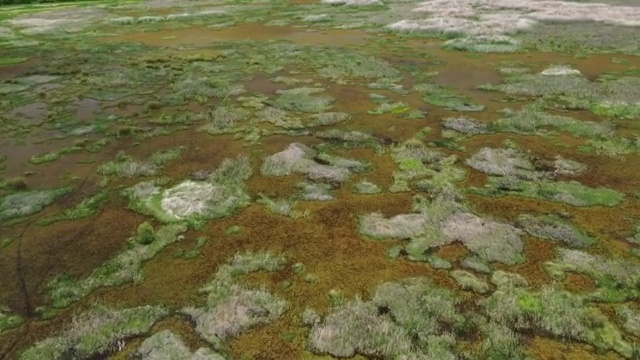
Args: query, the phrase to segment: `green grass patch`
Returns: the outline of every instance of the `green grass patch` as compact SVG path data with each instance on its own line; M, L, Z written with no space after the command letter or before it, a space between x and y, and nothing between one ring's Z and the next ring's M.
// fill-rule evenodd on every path
M77 280L65 275L58 276L47 285L47 294L53 306L57 308L64 308L81 299L100 287L107 287L120 286L127 283L140 283L144 278L142 267L144 262L152 258L167 246L181 240L181 236L188 228L183 224L174 224L161 227L155 232L148 223L142 223L138 229L138 233L127 241L125 250L93 271L89 276L81 280Z

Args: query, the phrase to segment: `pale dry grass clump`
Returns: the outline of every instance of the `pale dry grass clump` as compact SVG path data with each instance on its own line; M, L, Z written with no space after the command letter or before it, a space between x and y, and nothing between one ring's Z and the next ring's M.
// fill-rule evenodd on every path
M221 355L208 348L199 348L196 352L192 353L180 337L169 330L163 330L146 339L135 352L134 358L144 360L224 360L225 358Z
M249 328L268 323L276 319L288 309L288 303L263 289L250 289L236 282L238 277L250 273L260 271L279 271L286 260L283 256L279 256L269 253L242 253L234 256L228 263L221 266L212 280L199 291L207 295L207 300L205 306L197 308L191 307L181 310L196 322L196 331L206 340L212 344L219 346L223 341L233 338Z
M390 24L388 28L399 31L428 31L455 34L465 34L475 36L511 34L528 29L541 22L549 21L560 22L601 22L607 24L626 26L640 26L640 8L628 6L618 6L603 4L589 4L552 0L541 1L523 0L430 0L418 4L410 18Z
M309 347L312 352L320 354L328 354L338 357L351 357L358 354L365 356L381 356L392 359L455 359L453 352L455 338L451 333L441 330L443 324L447 327L455 327L464 320L457 312L455 307L458 301L449 290L436 287L424 278L411 278L395 282L384 283L377 287L373 299L365 302L358 298L334 308L331 313L322 319L317 316L307 316L312 327L309 337Z
M519 263L524 260L521 254L523 250L523 244L521 239L522 231L506 223L498 221L482 218L470 213L460 213L454 214L447 218L443 224L441 229L444 234L451 239L460 240L471 251L488 261L497 261L511 265Z
M159 307L145 306L120 310L98 306L91 310L76 316L60 336L46 339L37 343L21 354L20 360L35 360L50 359L54 360L71 359L83 359L104 358L110 353L123 349L128 338L146 333L150 330L154 323L168 314L166 309Z
M343 167L321 164L314 160L319 155L317 151L305 145L297 143L291 143L285 150L267 157L262 166L261 171L263 175L272 176L282 176L289 175L293 173L301 173L306 175L312 180L323 180L331 182L340 183L344 182L350 176L350 171Z

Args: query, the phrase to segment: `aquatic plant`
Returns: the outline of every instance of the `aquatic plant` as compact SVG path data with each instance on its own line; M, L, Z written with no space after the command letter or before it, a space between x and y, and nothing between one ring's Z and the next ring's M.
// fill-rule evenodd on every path
M141 359L146 360L184 359L215 360L223 360L226 358L214 351L208 348L202 347L192 353L180 337L169 330L163 330L144 340L140 346L135 350L135 356Z
M42 211L45 207L50 205L63 196L71 192L74 189L71 187L65 187L65 188L42 190L21 191L0 197L0 221L4 221L17 218L28 216L36 213Z
M252 290L236 283L235 278L255 271L275 271L280 270L286 261L284 257L268 253L243 253L235 255L227 264L221 266L212 280L208 284L201 288L200 292L207 295L206 305L198 308L189 307L181 311L190 316L196 323L196 331L206 340L212 344L219 345L224 341L231 338L252 327L268 323L278 318L289 307L287 302L274 296L265 290Z
M83 200L72 208L63 210L60 214L37 221L39 225L48 225L59 221L85 219L94 216L99 210L100 206L109 198L109 191L106 190Z
M73 321L60 336L46 339L35 344L20 355L21 360L53 359L62 360L71 355L76 359L90 359L96 356L104 356L123 346L127 338L148 333L154 323L167 315L168 311L161 307L145 306L120 310L101 306L96 306L90 310L74 317Z
M484 294L488 292L490 288L488 284L480 279L472 273L462 270L454 270L449 273L452 278L459 284L461 288L467 290L471 290L475 292L480 294Z
M57 308L64 308L86 296L100 287L106 287L119 286L130 282L139 283L145 278L142 269L143 263L152 258L167 246L180 240L182 235L188 228L183 224L173 224L164 226L155 231L147 231L144 225L139 228L137 234L128 240L126 249L115 257L109 260L97 268L86 278L77 280L65 275L60 275L53 279L46 287L47 294L53 306ZM151 227L147 223L146 228Z
M595 244L597 241L582 231L575 225L563 219L556 215L539 215L523 214L517 217L517 224L531 235L542 239L556 241L562 243L563 245L575 248L587 248Z

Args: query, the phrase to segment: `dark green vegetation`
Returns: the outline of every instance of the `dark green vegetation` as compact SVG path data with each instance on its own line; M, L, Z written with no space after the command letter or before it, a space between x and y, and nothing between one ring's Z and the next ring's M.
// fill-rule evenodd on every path
M332 358L425 359L638 358L640 279L640 174L640 91L636 40L633 9L607 9L617 15L588 24L606 35L591 34L581 22L547 23L554 15L565 20L595 17L575 2L548 9L549 3L511 0L507 11L496 1L445 0L436 2L347 0L300 4L287 1L228 1L212 2L93 3L4 7L0 16L0 274L0 354L23 359L325 359Z

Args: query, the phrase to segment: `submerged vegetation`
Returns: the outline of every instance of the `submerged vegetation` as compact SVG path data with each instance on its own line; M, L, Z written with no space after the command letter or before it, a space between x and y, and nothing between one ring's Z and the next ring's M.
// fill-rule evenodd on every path
M19 5L2 8L0 19L0 270L0 353L12 359L256 359L260 358L475 359L587 358L596 357L638 359L640 328L640 187L638 180L640 145L640 74L637 63L640 8L632 1L429 0L425 1L325 0L312 2L262 1L185 2L149 1Z

